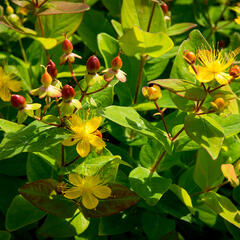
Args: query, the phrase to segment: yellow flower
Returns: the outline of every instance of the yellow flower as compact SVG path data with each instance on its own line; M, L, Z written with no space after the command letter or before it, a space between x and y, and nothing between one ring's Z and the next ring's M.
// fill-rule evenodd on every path
M197 56L200 63L200 65L196 65L196 68L198 73L196 76L197 80L204 83L209 82L215 79L219 84L224 85L228 84L229 81L232 77L227 73L226 72L229 67L233 64L235 60L235 56L240 53L240 48L237 48L227 56L222 53L222 51L220 51L213 49L208 50L204 49L205 50L199 50ZM192 70L191 68L190 71L195 74Z
M238 3L238 5L234 7L230 8L234 11L238 14L240 14L240 3ZM238 17L233 20L238 24L240 24L240 16L236 16Z
M86 157L89 153L91 149L90 148L91 146L97 148L98 150L102 149L106 144L105 143L99 135L99 131L97 131L97 130L100 125L101 121L101 117L94 117L89 120L86 120L84 123L81 118L76 115L72 115L70 122L71 122L70 129L75 133L61 143L66 146L71 146L77 143L76 149L78 153L81 157Z
M75 173L71 173L70 175L69 173L69 180L72 185L74 185L73 187L65 191L64 192L64 196L69 199L75 199L81 197L81 201L84 207L88 209L92 209L96 208L99 202L98 198L99 199L105 199L111 196L111 190L108 186L104 185L103 184L99 176L98 175L92 176L81 177L79 174Z
M0 97L2 100L7 102L11 100L11 94L10 90L16 92L20 91L22 86L21 82L17 81L12 79L12 75L10 74L5 74L5 73L2 67L0 67Z

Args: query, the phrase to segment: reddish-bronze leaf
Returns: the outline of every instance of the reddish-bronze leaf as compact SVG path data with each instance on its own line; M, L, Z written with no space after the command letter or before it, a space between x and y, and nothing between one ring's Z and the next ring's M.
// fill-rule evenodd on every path
M40 180L30 183L26 184L19 188L19 192L22 196L33 204L33 205L41 210L46 212L60 217L67 218L72 217L77 208L76 204L72 201L67 199L62 196L58 195L57 194L55 190L57 185L60 183L53 179L42 179L44 180Z
M106 199L99 200L99 203L95 210L91 210L84 208L81 204L81 209L85 216L94 218L99 217L109 216L120 212L124 210L137 203L139 199L138 195L134 192L123 186L118 184L110 184L109 187L111 188L112 192L111 197L110 197Z
M49 4L50 7L43 11L37 14L40 16L49 15L65 14L80 13L89 10L90 7L87 4L83 3L78 3L63 1L53 1L49 2L50 6Z

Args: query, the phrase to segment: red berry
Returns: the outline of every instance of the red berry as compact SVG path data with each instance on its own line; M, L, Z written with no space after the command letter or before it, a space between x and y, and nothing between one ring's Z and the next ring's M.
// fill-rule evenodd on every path
M161 6L162 9L165 15L168 13L168 5L166 3L162 3Z
M64 100L68 100L72 99L75 95L75 91L73 87L69 85L65 85L62 90L62 97Z
M95 73L99 71L100 67L100 63L98 58L94 55L92 56L90 56L87 61L86 65L88 73Z
M120 57L119 56L115 57L112 61L111 66L112 64L112 69L115 70L119 70L122 66L122 61Z
M196 56L193 52L186 50L185 50L183 54L183 57L185 60L186 61L190 64L195 64L196 60Z
M47 65L47 70L49 74L50 74L52 78L56 78L58 73L57 70L55 63L51 60L50 60Z
M20 95L12 95L11 98L11 103L14 108L16 108L21 109L25 107L26 103L26 101L24 97Z
M66 38L63 43L62 48L64 52L64 53L69 54L71 53L73 49L73 45L72 45L71 41Z

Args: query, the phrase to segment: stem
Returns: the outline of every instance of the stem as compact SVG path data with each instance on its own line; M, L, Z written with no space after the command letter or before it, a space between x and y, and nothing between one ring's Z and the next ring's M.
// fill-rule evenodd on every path
M151 13L148 24L147 31L148 33L150 30L150 29L152 21L155 8L156 4L156 2L154 2L152 8Z
M191 64L191 66L196 75L198 75L198 72L194 64Z
M209 91L209 93L211 93L220 88L226 85L221 85Z
M64 166L65 164L64 150L64 146L62 143L61 148L61 166Z
M140 67L138 76L136 89L135 94L134 100L133 104L136 104L138 99L139 87L140 89L142 79L143 71L144 66L146 62L146 57L147 57L146 55L142 55L141 58ZM154 2L152 6L151 14L148 22L147 31L148 33L150 30L152 21L154 13L155 8L156 6L156 2Z
M201 194L206 193L210 191L214 190L225 185L229 183L229 180L224 181L223 183L219 184L218 185L207 189L203 191L197 192L190 195L192 196L196 196Z
M19 38L19 43L21 51L24 61L27 65L28 72L31 86L31 88L33 88L32 79L31 69L28 63L28 61L27 56L25 50L23 46L22 40L23 39Z
M141 84L143 73L144 66L146 62L146 56L142 55L141 58L140 67L138 76L136 89L135 94L134 100L133 104L136 104L137 103L139 90Z
M45 0L37 7L39 8L49 0Z
M44 29L42 24L41 17L39 16L37 16L37 18L40 28L42 37L46 38L45 37ZM50 59L50 57L48 51L44 48L48 62Z
M196 114L197 115L203 115L216 112L215 110L211 110L209 111Z
M63 167L66 167L70 165L80 158L79 154L77 157L68 163L64 164Z
M197 108L195 112L197 113L201 108L201 107L205 101L206 99L207 94L202 101L201 101L197 107ZM209 88L210 90L209 86L207 90L206 87L203 82L202 85L204 89L205 92L208 93L209 93Z
M76 78L75 74L73 70L72 63L68 61L69 68L72 76L74 80L78 86L81 92L83 93L84 92L79 83L77 79Z
M166 153L166 150L164 150L163 153L162 153L157 161L153 166L150 171L150 175L152 175L156 170L161 161L164 157Z
M167 128L167 126L165 120L163 116L163 113L160 108L157 102L158 101L154 101L154 103L158 111L159 112L163 122L165 129L170 140L172 140L171 136Z
M44 121L40 118L36 116L33 117L33 118L48 125L57 127L61 127L61 125L52 123L49 123Z
M93 94L94 94L101 91L106 88L109 84L111 82L107 82L104 86L99 89L85 94L87 96Z
M178 136L185 130L185 127L184 127L181 129L180 130L172 139L172 141L175 141Z

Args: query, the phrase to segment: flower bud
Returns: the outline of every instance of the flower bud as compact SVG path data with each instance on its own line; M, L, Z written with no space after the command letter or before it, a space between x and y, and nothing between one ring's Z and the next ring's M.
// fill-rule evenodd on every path
M49 74L50 74L53 79L55 79L56 78L58 73L57 70L55 63L50 59L50 60L47 65L47 70Z
M183 57L187 63L191 65L194 64L195 64L196 60L196 55L192 52L188 50L185 50L183 54Z
M46 89L52 82L52 78L51 75L47 72L47 68L45 68L45 71L41 78L41 82Z
M157 85L154 84L153 86L149 87L143 87L142 89L142 93L144 96L145 97L149 100L151 101L155 101L162 97L161 88Z
M99 71L100 67L100 63L98 58L94 55L90 57L89 57L86 64L87 69L88 73L97 73Z
M230 67L229 74L229 75L233 77L234 79L240 77L240 65L233 65Z
M71 100L75 95L75 91L73 87L69 85L65 85L62 90L62 97L64 100L65 101Z
M161 5L161 7L165 15L167 15L168 11L168 5L167 4L163 2Z
M72 53L73 49L73 46L70 40L66 39L68 38L66 37L63 43L62 48L64 52L64 53L68 54Z
M102 138L102 132L98 130L96 130L95 133L95 135L99 137L100 138Z
M213 102L211 102L211 105L219 111L220 111L220 112L224 110L225 106L226 108L225 102L223 98L218 98Z
M20 95L12 95L11 98L11 103L14 108L23 109L26 105L26 101L24 97Z
M73 54L69 54L67 58L68 62L73 63L75 62L75 56Z
M120 57L121 56L118 56L114 58L111 63L113 71L114 70L115 71L119 70L122 66L122 61Z
M10 15L14 13L14 10L9 4L6 9L7 14Z

